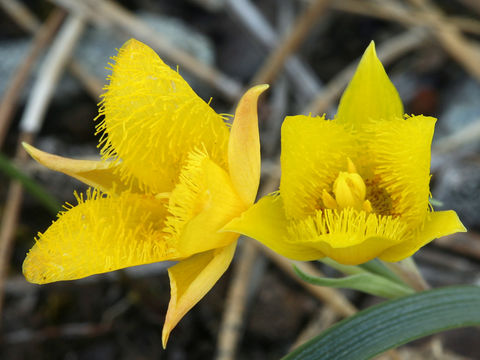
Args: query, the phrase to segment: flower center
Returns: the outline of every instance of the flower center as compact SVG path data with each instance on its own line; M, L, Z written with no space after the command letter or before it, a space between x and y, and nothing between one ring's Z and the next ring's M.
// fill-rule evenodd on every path
M341 171L333 183L333 196L324 189L322 195L322 199L325 207L331 209L336 209L353 208L359 210L363 210L367 212L372 212L372 206L370 201L365 199L366 195L366 186L364 180L358 173L352 161L348 158L347 172Z

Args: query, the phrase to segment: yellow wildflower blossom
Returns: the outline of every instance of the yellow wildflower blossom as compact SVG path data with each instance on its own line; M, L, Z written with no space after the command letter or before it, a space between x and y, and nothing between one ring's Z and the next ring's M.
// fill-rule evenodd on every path
M282 174L279 192L265 197L239 217L228 224L223 230L240 232L256 239L284 256L298 260L310 260L329 257L342 264L358 265L377 257L385 261L394 262L404 259L435 238L465 230L454 211L433 211L429 205L430 149L436 119L424 116L407 116L403 114L403 106L397 92L376 55L373 41L363 56L354 76L342 97L336 118L328 121L323 117L299 116L286 117L282 129L282 151L281 158Z
M167 260L179 260L169 270L171 297L163 330L162 342L165 347L171 331L181 318L207 293L226 270L232 259L239 234L218 232L224 225L247 209L255 200L260 176L260 149L256 108L258 96L269 86L261 85L250 89L239 102L230 132L223 118L199 98L177 72L171 69L147 46L135 40L129 40L119 51L99 111L104 118L97 126L103 157L101 161L73 160L46 153L25 144L25 148L34 159L51 169L65 173L93 187L83 195L77 195L78 205L74 206L67 204L66 208L46 231L39 234L35 244L25 259L23 270L28 281L40 284L56 281L75 279L132 266Z

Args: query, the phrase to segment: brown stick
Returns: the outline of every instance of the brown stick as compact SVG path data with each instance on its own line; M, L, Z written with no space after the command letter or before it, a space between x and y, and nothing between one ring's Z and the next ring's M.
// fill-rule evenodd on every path
M421 24L423 25L423 14L415 10L409 10L391 3L392 2L361 0L336 0L331 3L330 8L334 10L346 12L353 14L381 19L390 21L394 21L406 26L417 26ZM467 33L478 35L480 34L480 22L474 19L461 17L446 17L446 22L454 24L460 30Z
M355 307L343 294L336 290L331 288L318 286L300 280L293 268L293 262L276 253L262 245L258 243L253 243L261 249L264 254L293 279L297 281L309 292L318 299L327 304L342 317L347 317L353 315L357 310ZM301 271L317 277L321 277L324 275L310 263L304 262L295 262L295 264Z
M22 141L33 142L35 135L41 127L43 116L42 112L44 111L52 94L51 90L57 81L65 65L71 51L79 34L82 30L82 22L80 18L70 17L62 27L57 36L42 65L39 76L30 95L22 120L20 124L21 132L17 146L16 158L23 159L27 156L21 145ZM9 263L11 250L13 245L14 233L18 221L18 217L20 212L23 192L21 185L16 182L12 182L10 186L7 201L1 223L2 227L0 231L0 318L3 304L3 291Z
M40 27L40 23L38 20L22 2L15 0L0 0L0 5L4 10L7 13L13 18L18 25L28 32L34 32Z
M459 0L461 3L468 7L476 12L480 15L480 3L476 0Z
M48 18L45 23L36 34L28 52L24 60L18 67L0 104L0 148L1 148L9 128L20 95L38 58L44 49L50 42L57 31L63 19L65 14L63 10L55 10Z
M234 267L233 272L234 276L226 299L224 316L223 316L218 338L216 360L231 360L235 358L240 333L242 332L247 301L248 288L251 282L252 274L252 270L258 257L258 251L250 239L243 239L246 240L241 243L242 251Z
M324 12L329 2L328 0L315 0L304 12L299 18L292 32L287 37L287 38L280 42L280 46L268 57L264 64L256 74L251 82L253 84L272 83L284 65L289 56L297 50L301 45L313 26Z
M290 349L292 351L323 331L325 330L337 321L337 314L328 307L321 307L317 312L304 329L300 333Z
M113 1L107 0L87 0L83 2L79 2L72 0L50 0L53 2L73 12L86 17L93 22L98 21L116 26L132 36L147 43L160 53L164 57L181 66L200 79L204 81L216 89L229 100L235 101L240 97L242 90L242 86L237 82L218 70L203 63L184 51L172 45L160 34L142 21L136 16L129 11Z
M244 238L241 244L242 251L233 270L233 277L230 284L224 311L218 337L216 360L230 360L234 359L238 344L238 340L242 331L247 302L247 292L253 273L253 267L259 255L259 250L255 245L252 240L248 238ZM260 196L264 195L273 191L278 187L279 173L275 172L270 175L267 182L263 186Z
M230 14L244 26L246 30L250 33L269 51L277 47L280 42L280 34L276 32L262 13L257 7L257 5L250 0L225 0L224 5L226 12ZM320 91L322 85L316 75L298 56L292 54L285 62L285 72L299 99L310 99ZM290 26L283 28L288 29Z
M2 312L4 296L4 285L8 272L8 267L13 246L13 240L18 222L18 215L20 212L23 196L23 189L20 183L13 181L9 186L4 212L1 220L0 237L0 316ZM31 134L22 134L19 140L18 147L16 153L16 158L17 162L23 162L26 160L27 156L21 145L22 141L31 142L33 138Z

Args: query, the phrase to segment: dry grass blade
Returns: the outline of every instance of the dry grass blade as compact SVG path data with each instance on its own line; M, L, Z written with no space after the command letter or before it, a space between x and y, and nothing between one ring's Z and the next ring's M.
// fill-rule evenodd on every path
M216 360L231 360L235 358L239 338L243 328L247 299L248 290L252 275L252 271L255 262L258 256L258 251L250 239L244 239L247 240L240 244L242 248L241 255L233 268L234 277L226 299L225 310L220 329L218 338Z
M334 289L326 287L322 287L310 284L303 281L297 276L293 268L291 261L276 253L260 244L256 244L265 254L271 260L287 274L304 287L309 292L318 299L328 305L342 317L347 317L353 315L357 310L353 304L340 292ZM305 262L295 262L295 265L302 271L316 277L321 277L324 275L312 265Z
M64 17L64 12L60 10L55 10L48 18L43 26L39 29L34 38L28 53L23 61L18 67L4 95L0 104L0 147L1 147L8 131L11 120L21 93L38 58L41 54L44 48L48 45L55 34Z
M35 32L40 26L40 22L36 18L22 2L15 0L0 0L0 5L4 10L7 13L15 20L18 25L28 32Z
M336 312L332 311L330 307L322 307L317 313L310 321L307 325L300 333L290 349L292 351L312 338L320 333L325 330L332 325L337 321L337 316Z
M416 26L423 25L423 14L416 10L406 9L391 2L370 0L363 1L355 0L338 0L331 3L331 9L363 16L371 17L400 23L406 26ZM457 17L447 17L445 20L449 23L451 23L458 27L459 30L476 35L480 35L480 22L471 18Z
M2 313L4 296L4 286L8 271L8 267L10 260L13 244L13 240L17 226L19 213L21 208L23 193L20 183L14 181L10 184L6 201L1 221L0 234L0 317ZM20 144L23 141L32 141L32 136L29 134L23 134L20 139L17 150L16 160L20 162L24 162L27 156Z
M303 42L313 26L324 12L329 2L328 0L315 0L303 13L299 18L291 33L287 36L267 59L254 77L253 76L252 84L272 83L284 65L289 56L297 50Z
M93 21L101 21L104 26L105 23L113 25L121 29L125 32L141 41L145 42L159 52L159 54L182 67L217 90L228 99L234 101L240 97L242 89L241 85L229 77L218 70L199 61L189 54L171 44L160 34L142 21L136 16L129 11L113 1L106 0L86 1L81 3L73 0L51 0L55 3L73 12L87 17Z
M251 239L245 238L242 244L242 250L233 271L233 277L228 292L227 299L218 338L216 360L230 360L234 359L239 339L242 331L247 301L247 291L253 275L253 266L259 254L259 250ZM267 181L263 186L260 196L267 194L275 190L278 186L280 174L278 171L270 174Z
M259 10L256 5L249 0L227 0L224 5L226 9L234 18L239 20L246 29L265 47L270 50L276 48L279 43L279 37L272 27ZM321 90L322 85L314 72L306 65L294 54L292 54L285 62L285 72L299 97L303 99L310 99Z
M84 22L82 18L78 16L69 16L58 35L56 40L49 51L39 71L39 77L32 89L20 125L21 131L28 133L37 133L41 126L44 115L56 85L60 77L63 72L72 51L79 37L83 30Z
M74 16L69 18L61 28L51 48L48 53L40 70L39 76L28 100L24 115L20 123L21 133L17 147L17 159L25 159L26 155L21 146L22 141L32 142L36 133L41 128L44 112L48 104L55 86L64 68L72 50L83 28L83 19ZM3 291L16 226L21 206L23 192L21 186L16 182L12 182L10 186L4 214L1 222L2 226L0 234L0 316L1 312L3 299Z
M476 0L459 0L461 3L470 8L476 12L480 15L480 3Z

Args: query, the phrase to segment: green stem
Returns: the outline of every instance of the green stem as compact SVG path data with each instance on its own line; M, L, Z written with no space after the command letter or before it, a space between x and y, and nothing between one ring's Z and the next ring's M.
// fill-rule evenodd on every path
M384 262L385 265L390 269L406 283L418 292L430 289L430 287L423 277L419 271L417 266L415 262L412 257L403 260L395 263Z

